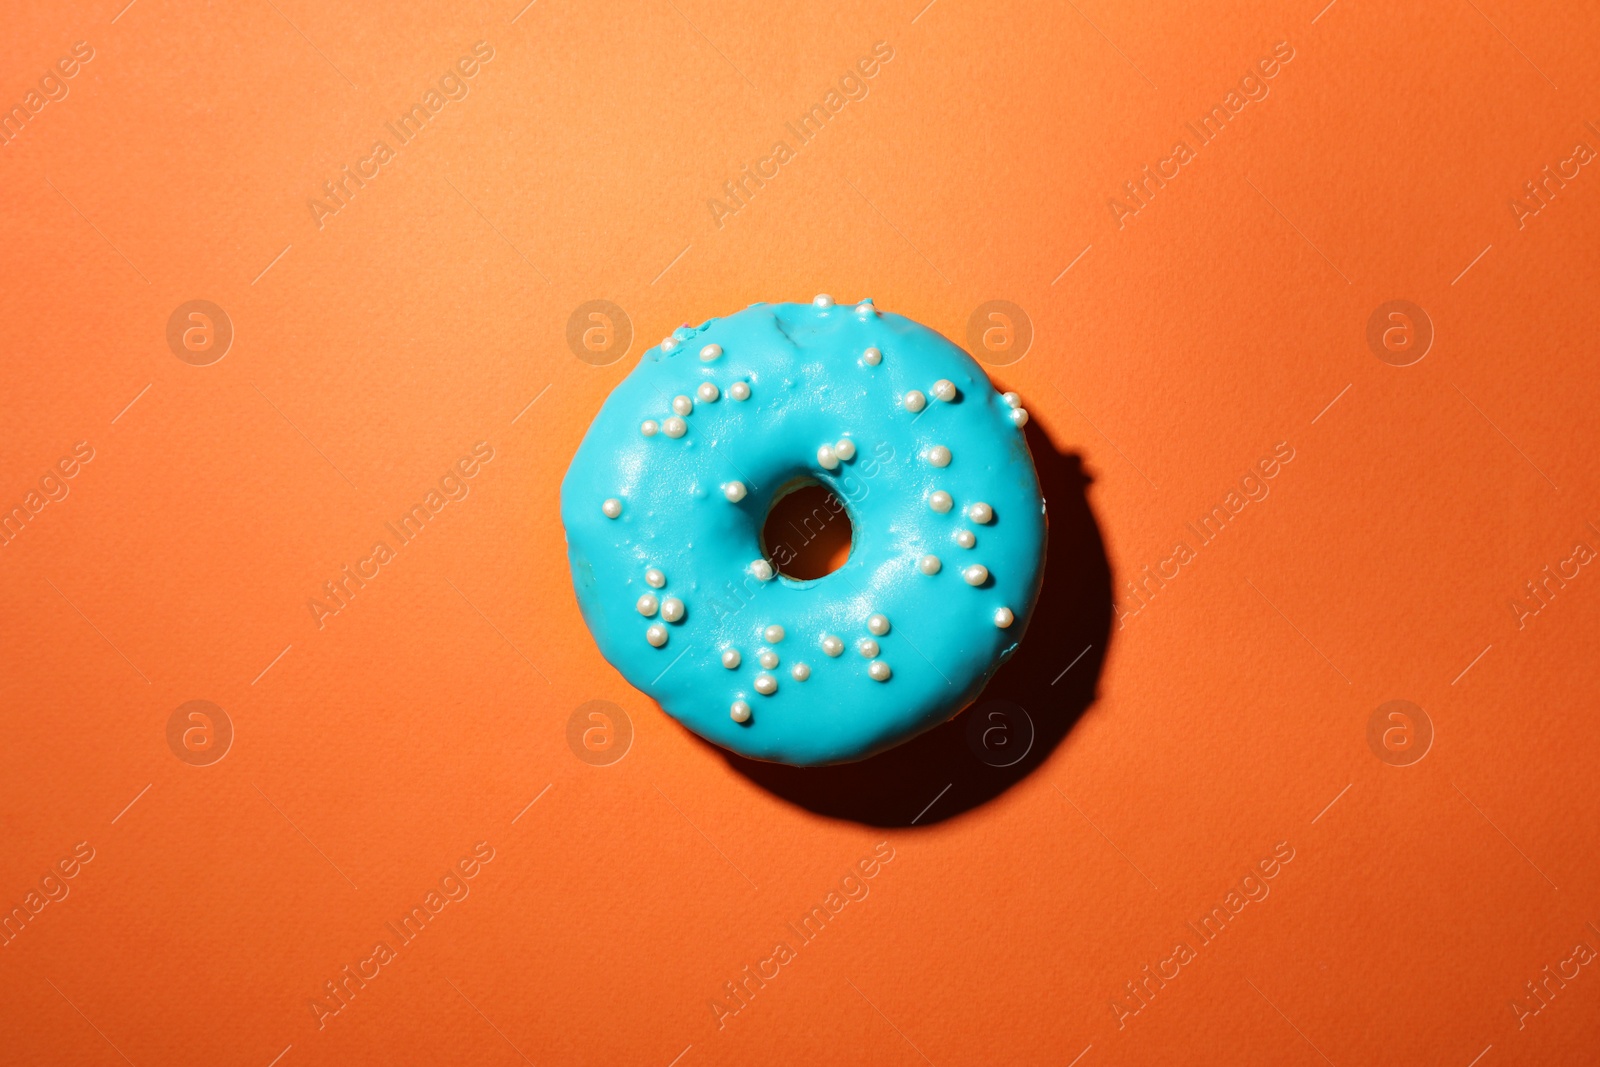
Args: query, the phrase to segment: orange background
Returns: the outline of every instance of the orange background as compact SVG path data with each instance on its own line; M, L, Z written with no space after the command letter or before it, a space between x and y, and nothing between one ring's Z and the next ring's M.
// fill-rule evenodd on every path
M0 1060L39 1064L592 1063L1508 1064L1587 1063L1600 1036L1600 974L1587 965L1534 1016L1510 1005L1581 941L1600 950L1596 693L1600 582L1585 565L1534 614L1510 607L1544 568L1600 545L1594 347L1600 176L1590 164L1522 225L1508 202L1581 141L1600 148L1600 19L1589 4L1468 2L986 5L957 0L888 4L504 3L13 4L0 45L0 103L12 106L80 39L95 56L0 152L4 462L0 507L14 508L79 440L95 455L0 553L2 904L15 908L80 841L95 855L0 953ZM557 511L558 483L591 415L644 349L679 323L820 292L875 299L964 343L974 308L1003 298L1032 321L1032 349L993 376L1023 396L1056 521L1041 619L995 689L1028 710L1040 742L1005 771L977 760L958 720L909 760L807 781L728 761L670 721L601 660L575 609ZM719 229L706 204L880 40L895 50L869 87ZM479 40L495 58L320 229L307 204ZM495 458L321 629L307 604L481 440ZM1283 40L1294 60L1122 228L1107 203ZM310 1003L481 840L495 851L469 888L322 1026ZM711 1002L882 840L894 851L869 887L721 1026ZM1294 860L1135 1015L1110 1004L1281 841ZM1280 441L1296 458L1143 608L1126 589ZM221 305L236 331L225 359L198 368L168 350L167 317L196 297ZM596 367L568 349L567 318L591 298L621 305L637 334L625 359ZM1368 316L1400 297L1421 306L1437 335L1421 362L1393 367L1367 347ZM196 698L220 706L236 733L225 759L194 767L167 744L173 710ZM1373 710L1395 698L1419 704L1435 735L1422 761L1397 767L1367 741ZM568 718L588 700L614 702L634 736L621 761L595 766L568 744Z

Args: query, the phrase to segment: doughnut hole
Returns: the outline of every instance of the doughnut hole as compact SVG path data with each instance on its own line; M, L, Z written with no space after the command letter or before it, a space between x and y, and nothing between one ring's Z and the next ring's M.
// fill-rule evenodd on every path
M794 580L809 581L823 577L841 568L849 558L854 532L848 509L836 495L813 479L800 479L780 490L767 516L761 532L762 555L771 560L780 574Z

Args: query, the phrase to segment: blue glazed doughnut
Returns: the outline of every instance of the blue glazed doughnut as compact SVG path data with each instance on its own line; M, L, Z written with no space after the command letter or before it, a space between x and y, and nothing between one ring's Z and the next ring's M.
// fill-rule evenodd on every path
M1022 429L1028 418L1014 394L998 395L977 363L943 336L905 317L819 297L811 304L757 304L730 316L683 328L651 350L608 398L587 432L562 483L561 510L577 601L601 652L629 681L698 735L744 756L796 765L819 765L866 758L947 720L971 703L1023 637L1041 585L1046 541L1045 505ZM803 484L823 484L844 504L853 527L850 555L840 570L803 582L777 572L787 560L764 555L761 529L774 502Z

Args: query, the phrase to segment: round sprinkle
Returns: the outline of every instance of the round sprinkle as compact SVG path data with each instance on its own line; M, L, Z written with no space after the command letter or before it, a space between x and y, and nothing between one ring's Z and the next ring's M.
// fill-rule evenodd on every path
M953 499L947 491L937 490L929 495L928 502L931 509L939 513L946 513L950 511L953 505Z
M864 363L870 366L876 366L882 361L882 353L877 347L869 347L864 352L862 358Z
M645 579L646 583L655 588L662 588L666 583L666 578L663 572L657 568L648 568L645 573Z
M869 677L876 681L881 682L887 681L891 676L892 673L890 667L884 662L880 660L876 660L869 664L868 671Z
M763 668L770 670L777 667L780 661L778 656L775 652L769 650L762 650L758 655L758 661Z
M1020 405L1020 398L1017 392L1009 391L1002 394L1002 400L1010 407L1015 408Z
M963 570L963 578L970 586L980 586L988 579L989 573L986 567L980 564L975 564ZM665 618L665 607L663 613Z
M957 544L964 549L970 549L974 547L976 543L975 535L971 531L963 529L957 531L954 538Z
M951 460L951 450L944 445L936 445L929 449L926 454L927 461L934 467L942 468L948 466Z
M751 389L749 385L742 381L732 383L728 389L728 393L731 398L736 401L743 401L749 398L751 394Z
M821 640L821 647L826 654L831 657L837 657L843 652L844 648L843 642L836 636L827 633Z
M723 485L723 491L724 495L729 502L736 503L742 500L747 494L747 488L742 481L732 481Z
M737 649L730 648L723 651L721 655L721 663L723 667L730 670L735 669L739 666L742 660L741 655Z
M867 627L870 633L879 636L886 634L890 628L890 623L886 616L880 613L874 613L867 618Z
M987 503L977 502L969 507L967 513L971 520L980 524L987 524L993 519L993 509Z
M858 652L865 658L874 658L879 654L880 648L878 642L871 638L861 638L856 645Z
M922 411L926 405L926 397L921 391L913 390L906 393L901 400L905 409L914 413Z
M831 295L827 294L818 294L813 301L814 306L820 309L825 309L833 307L835 302Z
M622 505L620 500L616 498L608 498L603 501L601 510L606 517L614 519L620 516L622 509Z
M934 383L931 390L934 397L939 400L945 402L953 401L957 395L957 389L953 382L947 379L940 379Z
M674 623L680 621L684 615L684 604L679 598L668 596L663 599L660 606L661 617L665 622Z
M686 432L687 426L685 420L677 416L673 416L666 419L662 425L662 431L670 438L681 438Z
M834 449L831 445L821 445L817 451L817 461L824 469L833 470L839 466L839 460Z
M748 569L751 574L762 581L766 581L771 580L774 575L774 571L771 565L764 559L757 559L751 563Z
M1004 629L1010 627L1014 621L1014 614L1011 609L1004 607L1000 607L994 613L993 620L996 627Z
M660 345L663 352L670 353L678 347L678 341L673 337L669 336L664 338Z
M636 608L639 614L646 617L655 616L659 606L658 599L654 594L647 593L640 596L636 603Z
M751 710L749 704L741 700L732 703L730 707L730 718L737 723L746 723L751 717Z
M646 639L651 646L658 648L664 646L668 640L668 631L666 627L658 622L649 626L646 631Z
M680 416L686 416L692 412L693 408L693 401L688 395L677 395L672 401L672 408L675 413Z
M1011 411L1010 416L1015 425L1020 428L1026 425L1029 420L1029 415L1027 411L1021 407L1017 407Z
M776 644L782 641L786 635L784 629L781 625L773 624L766 627L763 631L763 637L767 644Z
M641 434L648 437L658 434L660 428L657 420L644 420L641 425Z
M925 575L932 575L936 574L940 571L942 564L938 557L931 554L922 556L918 563L918 569Z
M837 441L833 447L833 450L838 459L845 461L851 460L856 455L856 445L851 439L845 438Z
M798 682L805 682L810 676L811 671L808 665L804 663L797 663L792 667L790 672L793 679Z
M717 359L723 354L723 350L721 346L714 343L705 345L700 351L699 358L704 362L711 362Z
M696 390L698 398L703 402L709 403L716 401L720 395L720 389L713 383L708 381L700 384Z
M773 675L764 672L757 675L754 684L756 691L763 695L770 695L777 690L777 680Z

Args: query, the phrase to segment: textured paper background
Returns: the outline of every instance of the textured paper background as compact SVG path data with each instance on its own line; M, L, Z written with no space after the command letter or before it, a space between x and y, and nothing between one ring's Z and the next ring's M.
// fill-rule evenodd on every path
M1580 942L1599 950L1595 700L1600 581L1573 553L1600 549L1594 335L1600 176L1573 148L1600 149L1600 19L1584 5L1502 3L987 4L445 3L113 3L14 5L0 40L0 103L24 107L0 151L4 461L0 508L23 508L1 546L0 905L19 909L0 954L4 1060L40 1064L584 1063L1539 1064L1589 1062L1600 1034L1597 966L1551 981ZM680 322L823 291L904 312L963 342L980 306L1007 300L1030 348L978 352L1028 406L1060 536L1039 628L994 690L1025 710L1038 739L1021 764L992 768L957 723L910 760L815 785L732 764L679 729L599 659L566 579L557 484L593 411L643 350ZM494 458L335 615L307 607L480 441ZM168 317L196 298L218 304L235 332L224 359L195 367L167 344ZM1418 363L1367 344L1368 318L1397 298L1418 306L1435 336ZM590 299L620 306L634 334L630 350L576 358L567 322ZM408 145L386 130L481 41L494 53ZM493 856L409 945L388 930L481 841ZM894 54L807 145L788 130L880 41ZM1294 856L1209 944L1190 929L1282 841ZM1209 544L1189 530L1282 442L1294 456ZM809 944L791 928L882 842L894 856ZM1281 43L1293 55L1209 144L1189 130ZM311 202L379 141L395 153L335 214ZM569 744L569 720L591 700L611 702L619 749ZM735 211L723 188L780 141L795 155ZM94 50L54 102L26 96L78 40ZM325 990L384 940L395 956L341 1003ZM782 940L794 956L740 1004L726 992ZM1401 733L1369 745L1369 719L1392 699L1421 707ZM168 722L193 699L222 709L188 747ZM1182 139L1194 154L1160 190L1127 195ZM1195 954L1165 986L1145 981L1181 938ZM81 441L94 455L63 482L39 480ZM994 745L1027 732L1014 712Z

